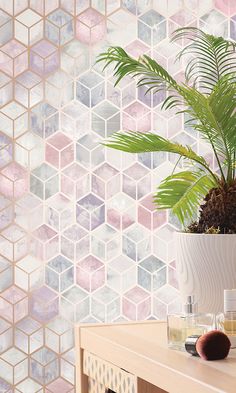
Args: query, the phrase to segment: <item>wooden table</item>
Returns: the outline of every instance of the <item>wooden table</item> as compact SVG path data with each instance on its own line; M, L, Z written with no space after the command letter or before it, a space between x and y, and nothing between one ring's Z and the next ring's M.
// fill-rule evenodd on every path
M219 392L236 393L236 350L231 350L227 359L219 361L205 361L197 357L193 357L187 353L168 349L166 335L166 323L153 321L133 323L124 323L108 325L80 325L76 327L76 353L77 359L76 364L77 386L76 393L105 393L109 388L118 393L161 393L165 392L176 393L206 393Z

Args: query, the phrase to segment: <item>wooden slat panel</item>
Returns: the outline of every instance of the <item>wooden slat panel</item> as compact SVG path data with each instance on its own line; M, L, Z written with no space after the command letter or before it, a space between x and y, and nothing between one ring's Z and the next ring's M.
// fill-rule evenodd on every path
M94 380L95 380L103 385L107 388L111 389L117 393L137 393L136 384L136 379L133 375L110 363L102 359L87 351L84 351L83 364L83 373L87 375Z

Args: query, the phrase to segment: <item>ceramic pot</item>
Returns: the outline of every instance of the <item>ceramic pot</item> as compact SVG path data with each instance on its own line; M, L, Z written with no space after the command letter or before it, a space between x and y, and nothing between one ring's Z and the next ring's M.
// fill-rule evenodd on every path
M177 232L175 236L176 244L176 262L180 292L183 302L186 300L186 296L190 295L194 295L200 312L210 312L215 313L223 311L223 293L224 289L229 289L236 288L236 234L197 234Z

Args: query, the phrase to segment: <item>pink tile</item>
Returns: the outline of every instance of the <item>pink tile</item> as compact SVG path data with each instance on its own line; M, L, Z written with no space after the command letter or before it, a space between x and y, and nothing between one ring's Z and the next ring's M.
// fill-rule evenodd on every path
M74 160L74 145L72 141L64 135L60 133L49 139L46 145L45 151L45 155L46 161L54 166L59 169L60 167L61 169L71 164Z
M2 297L9 302L9 303L14 304L18 302L26 297L26 293L19 288L15 286L13 286L9 288L8 289L1 293L1 297Z
M11 76L16 76L26 70L28 66L28 55L27 48L23 45L15 40L11 40L1 48L0 57L0 65L1 69Z
M37 73L42 76L50 73L56 71L56 70L59 66L59 55L57 47L45 40L42 40L36 44L31 48L30 55L30 64L31 70Z
M146 209L141 206L138 206L138 222L147 228L151 230L152 228L152 214Z
M3 71L7 74L11 76L15 75L14 74L14 66L12 58L10 57L6 54L2 52L0 52L0 69Z
M74 393L74 390L73 385L61 378L59 378L57 379L48 385L47 384L46 393Z
M135 180L139 180L143 177L148 173L148 170L141 165L137 163L136 163L124 171L124 175L125 174Z
M40 57L45 58L49 57L52 54L56 51L56 47L51 43L45 40L42 40L36 44L31 47L32 51L40 56Z
M125 49L129 55L136 58L142 55L148 51L149 50L148 46L147 46L142 42L138 40L135 40L127 46L126 45Z
M72 140L64 134L62 132L58 132L48 139L47 138L47 143L51 145L57 149L58 150L62 150L67 146L72 143Z
M123 229L123 230L127 228L135 222L135 220L133 216L132 217L129 211L123 213L111 208L108 208L107 211L107 222L118 230Z
M114 168L109 165L109 164L106 163L101 165L98 169L93 172L92 177L92 191L97 195L104 199L106 199L110 198L116 194L120 191L120 175L118 171Z
M89 44L93 44L97 43L103 39L106 33L106 22L104 16L95 10L96 9L89 8L77 17L76 26L76 36L78 40L84 43Z
M90 173L86 170L78 165L79 164L74 163L64 170L61 175L61 191L65 194L70 197L74 197L77 199L79 199L87 194L91 191L90 180Z
M32 255L42 260L46 260L54 257L59 251L59 237L56 231L47 226L48 225L43 224L43 225L36 229L33 233L31 239L31 243L30 247Z
M186 9L182 10L181 10L171 17L172 20L181 26L185 26L189 24L194 21L194 17L192 13Z
M122 311L124 315L125 316L129 319L134 320L138 320L147 319L151 312L151 298L149 293L138 287L134 287L129 291L125 293L123 298L122 301Z
M138 304L139 303L145 299L146 299L150 296L148 292L147 292L141 288L136 286L127 292L126 292L124 296L128 299L132 301L134 304Z
M153 194L151 194L147 196L140 201L140 205L141 205L151 212L155 211L156 209L156 207L153 201Z
M27 50L27 48L22 44L15 40L12 40L8 42L8 43L1 47L1 50L10 56L10 57L14 58L18 56Z
M57 168L59 168L59 154L58 150L54 149L51 145L47 144L46 143L45 152L45 158L48 163L56 167Z
M1 316L7 320L12 323L15 323L24 318L28 313L28 299L26 293L14 286L13 286L4 291L0 296L0 312Z
M168 268L168 281L169 285L170 285L176 288L177 289L179 288L178 281L177 273L176 269L171 267L170 265Z
M40 322L47 323L56 316L58 315L59 309L59 302L58 295L46 286L44 286L32 292L29 299L29 311L31 316Z
M167 219L167 215L166 211L161 211L157 210L155 205L153 201L153 195L151 194L141 200L139 205L138 208L138 222L147 228L151 230L155 230L156 229L165 223L166 223Z
M129 114L132 118L137 119L139 119L145 115L149 112L148 108L145 107L145 106L138 102L135 102L127 107L124 111L125 113Z
M88 256L82 260L77 264L76 271L76 280L78 285L90 292L94 291L95 290L104 285L105 281L105 268L103 263L96 258L92 256Z
M1 171L0 176L0 193L7 197L8 198L12 199L13 198L17 198L17 199L23 196L28 190L29 184L27 171L21 166L15 162L13 162L10 164Z
M232 15L236 13L236 4L235 0L214 0L214 4L216 8L226 15Z
M86 25L91 28L95 26L104 20L104 16L94 9L93 8L89 8L77 17L77 19Z
M49 240L53 238L57 235L57 232L46 225L44 224L41 226L36 230L33 233L34 236L43 242L47 242Z

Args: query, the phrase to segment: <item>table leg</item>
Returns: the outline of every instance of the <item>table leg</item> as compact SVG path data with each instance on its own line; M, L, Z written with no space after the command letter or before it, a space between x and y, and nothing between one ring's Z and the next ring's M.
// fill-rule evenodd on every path
M87 393L89 392L88 381L88 376L83 373L83 350L80 346L80 329L79 327L75 329L75 333L76 343L78 343L78 345L76 345L76 393Z

